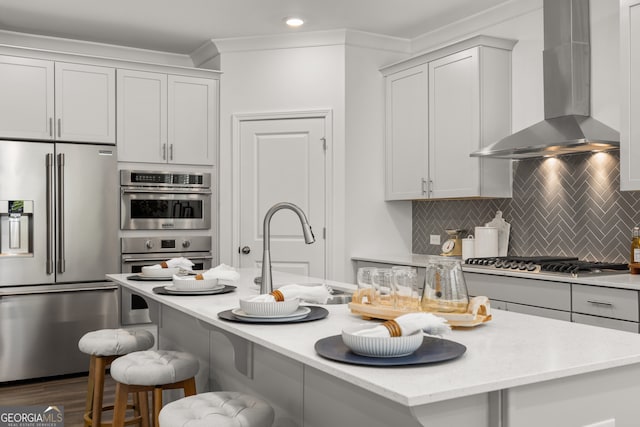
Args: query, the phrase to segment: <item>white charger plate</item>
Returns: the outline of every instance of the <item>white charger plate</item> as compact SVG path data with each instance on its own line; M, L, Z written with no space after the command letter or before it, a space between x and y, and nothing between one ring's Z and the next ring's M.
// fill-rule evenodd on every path
M265 322L279 322L295 320L302 319L310 313L311 309L305 306L300 306L296 311L288 315L282 316L264 316L254 315L248 314L238 307L230 312L237 317L241 319L246 321Z

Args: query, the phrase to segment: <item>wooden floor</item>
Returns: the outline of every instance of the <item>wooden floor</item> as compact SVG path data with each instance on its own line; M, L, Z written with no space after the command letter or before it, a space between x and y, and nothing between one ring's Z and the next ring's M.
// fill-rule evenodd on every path
M85 408L87 385L87 375L62 377L44 380L38 380L0 384L0 406L24 406L37 405L64 406L65 427L74 427L83 426L83 415ZM108 375L105 382L104 405L112 405L115 392L115 381ZM108 412L104 417L110 421L112 415Z

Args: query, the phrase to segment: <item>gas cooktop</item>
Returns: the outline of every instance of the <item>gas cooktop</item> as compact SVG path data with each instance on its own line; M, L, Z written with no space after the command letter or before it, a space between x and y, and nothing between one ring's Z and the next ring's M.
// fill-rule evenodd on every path
M468 258L464 264L480 268L508 270L534 274L539 273L552 274L556 274L573 277L581 277L599 274L613 274L628 273L628 264L585 261L580 260L576 257L545 256L525 257L506 256L508 257Z

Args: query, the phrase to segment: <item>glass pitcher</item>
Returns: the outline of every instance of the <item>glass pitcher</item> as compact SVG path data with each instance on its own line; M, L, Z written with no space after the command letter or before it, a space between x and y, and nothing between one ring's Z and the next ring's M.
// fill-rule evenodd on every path
M461 313L467 312L469 301L467 288L460 262L456 260L435 260L429 262L426 267L426 278L421 300L421 309L428 312Z

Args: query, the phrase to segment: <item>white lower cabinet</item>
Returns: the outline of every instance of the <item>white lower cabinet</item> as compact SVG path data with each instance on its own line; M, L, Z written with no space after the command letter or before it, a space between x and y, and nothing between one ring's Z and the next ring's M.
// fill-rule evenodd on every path
M508 277L477 273L464 272L470 295L484 295L490 297L491 309L499 309L533 315L637 333L640 332L639 305L638 291L570 283Z
M572 284L572 321L585 324L638 333L640 329L639 299L638 291L626 289L619 289L584 285Z

